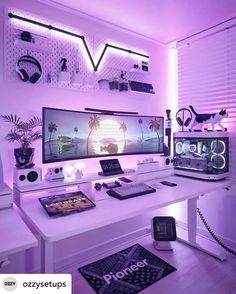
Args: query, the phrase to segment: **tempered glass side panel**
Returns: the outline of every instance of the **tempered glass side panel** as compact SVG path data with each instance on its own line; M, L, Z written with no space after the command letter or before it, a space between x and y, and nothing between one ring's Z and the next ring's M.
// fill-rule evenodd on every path
M228 172L228 138L174 138L174 164L176 169L189 170L187 171L201 172L209 174L219 174L223 173Z

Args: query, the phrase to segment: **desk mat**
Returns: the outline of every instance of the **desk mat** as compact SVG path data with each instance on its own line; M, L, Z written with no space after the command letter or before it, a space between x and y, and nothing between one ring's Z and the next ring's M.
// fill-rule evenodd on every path
M78 269L81 274L95 291L97 294L135 294L173 272L176 270L175 268L146 249L138 244L135 245L116 253L92 263L79 268Z

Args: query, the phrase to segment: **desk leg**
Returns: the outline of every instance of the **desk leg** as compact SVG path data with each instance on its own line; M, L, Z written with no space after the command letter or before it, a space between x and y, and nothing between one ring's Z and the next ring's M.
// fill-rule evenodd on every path
M25 250L25 271L26 273L30 273L34 272L35 268L34 267L35 264L34 259L34 252L32 248Z
M198 197L191 199L188 200L187 207L187 230L180 227L177 227L177 231L178 239L189 245L210 255L222 261L225 260L226 254L221 249L219 245L207 238L197 235L197 203Z
M41 259L42 269L42 273L53 273L54 269L54 265L53 267L54 262L53 245L53 243L52 242L48 242L42 239L41 240L42 254Z
M198 198L192 198L194 199L189 199L187 202L187 216L188 234L188 241L192 243L196 243L197 225L197 202Z

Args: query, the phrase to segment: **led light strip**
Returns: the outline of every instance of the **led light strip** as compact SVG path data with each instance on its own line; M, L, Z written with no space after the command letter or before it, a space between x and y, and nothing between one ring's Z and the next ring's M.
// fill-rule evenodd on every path
M211 150L213 153L213 154L210 159L210 161L213 161L213 158L218 156L223 159L223 163L222 166L218 167L215 165L213 165L214 168L219 169L224 169L226 164L226 161L224 156L223 155L225 152L225 142L221 140L216 139L211 142ZM221 153L217 153L215 152L215 148L217 148L217 146L219 142L223 145L223 151ZM215 146L214 151L213 149L213 145L215 142Z
M88 55L90 61L93 67L95 72L97 71L100 64L106 52L107 48L112 48L117 50L126 52L132 54L147 58L149 58L149 56L141 53L124 48L120 47L110 44L106 43L102 52L96 65L90 52L84 36L76 34L72 32L65 30L59 28L51 25L40 22L27 18L26 18L12 13L8 13L9 18L13 18L30 23L34 25L39 26L65 34L81 39Z
M177 142L175 147L176 149L176 153L178 154L182 154L183 152L183 146L182 142ZM178 150L179 147L180 150Z
M225 153L225 147L226 149L225 144L225 142L221 140L215 139L217 140L213 140L211 143L211 149L214 154L221 154L221 155ZM219 153L215 152L215 150L217 147L218 143L221 143L223 146L223 151ZM213 145L215 142L215 148L213 148L214 146Z
M220 154L213 154L210 159L210 161L213 161L213 158L218 156L223 159L223 164L219 167L215 165L213 165L214 168L219 169L224 169L226 164L226 161L224 156Z

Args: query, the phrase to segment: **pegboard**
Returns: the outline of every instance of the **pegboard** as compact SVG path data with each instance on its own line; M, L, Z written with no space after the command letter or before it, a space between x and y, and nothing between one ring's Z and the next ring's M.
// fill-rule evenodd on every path
M99 53L104 47L106 42L97 36L82 32L75 32L75 28L69 28L68 26L52 22L39 16L13 9L7 9L5 12L5 35L4 39L5 63L5 76L6 80L22 83L16 71L16 65L20 57L28 54L36 58L40 63L42 67L42 75L36 85L44 85L48 87L55 87L85 91L92 90L99 90L98 80L104 79L111 80L120 80L120 75L122 71L126 72L126 78L129 80L134 80L142 82L150 83L150 75L143 73L130 72L134 64L141 63L140 58L128 53L118 51L108 48L96 73L93 70L84 47L82 40L59 33L14 19L8 18L8 13L10 12L32 19L42 22L80 34L84 35L90 51L93 57L97 55L96 63L99 57ZM48 51L43 51L38 48L33 49L29 47L22 48L15 45L16 40L19 39L20 32L25 30L30 32L34 38L43 37ZM62 84L58 82L58 76L61 68L60 62L61 58L67 58L67 69L72 77L73 74L78 68L80 77L83 82L83 86L73 85L72 83ZM35 66L24 62L24 66L30 75L35 72ZM89 81L93 80L94 88L88 87ZM125 48L130 49L128 45L121 45ZM149 61L145 57L142 61Z

